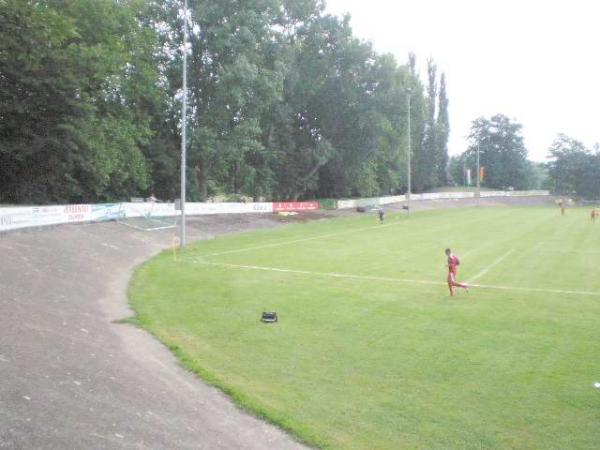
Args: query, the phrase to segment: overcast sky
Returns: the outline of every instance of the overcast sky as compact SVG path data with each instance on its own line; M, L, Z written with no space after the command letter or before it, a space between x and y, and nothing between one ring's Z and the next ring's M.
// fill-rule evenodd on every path
M441 71L446 73L450 106L451 131L449 149L451 154L461 153L466 147L466 137L471 123L477 116L501 113L522 123L525 143L533 160L544 161L547 150L558 132L563 132L591 146L600 139L600 0L410 0L327 0L327 12L339 15L350 13L355 35L372 43L376 51L394 54L400 63L406 63L408 51L416 53L420 71L425 81L426 58L433 57Z

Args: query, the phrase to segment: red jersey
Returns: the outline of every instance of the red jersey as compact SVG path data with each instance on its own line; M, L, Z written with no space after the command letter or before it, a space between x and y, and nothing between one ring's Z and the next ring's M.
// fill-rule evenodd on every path
M448 265L449 273L456 275L457 273L457 268L460 263L458 257L452 254L448 257Z

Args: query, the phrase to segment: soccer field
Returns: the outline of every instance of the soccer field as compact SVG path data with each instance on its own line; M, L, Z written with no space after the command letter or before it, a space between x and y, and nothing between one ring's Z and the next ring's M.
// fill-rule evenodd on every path
M175 259L166 251L138 269L130 287L130 301L137 313L137 323L153 333L180 357L186 367L230 394L240 405L285 428L312 445L344 449L456 449L461 448L596 449L600 442L600 391L592 385L600 379L600 223L591 223L587 210L569 210L563 218L555 208L467 208L416 213L411 216L389 215L381 226L372 214L350 219L324 220L218 238L193 244ZM457 279L473 283L471 291L448 297L444 248L451 247L461 260ZM263 311L278 311L280 322L269 326L258 321Z

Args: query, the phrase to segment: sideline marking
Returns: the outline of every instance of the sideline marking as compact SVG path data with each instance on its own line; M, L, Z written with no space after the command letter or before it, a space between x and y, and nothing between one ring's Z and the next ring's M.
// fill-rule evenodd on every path
M483 269L474 276L470 278L471 279L465 282L468 284L470 284L480 278L486 274L494 267L499 264L511 254L515 251L514 249L510 249L509 251L496 260L491 264Z
M301 270L259 266L209 262L196 259L195 263L203 265L228 268L287 273L305 275L327 277L353 279L392 282L404 284L437 285L446 285L448 282L385 277L329 272L317 272ZM571 290L565 290L541 288L516 287L510 286L476 284L471 284L470 287L474 287L486 289L531 292L580 295L585 296L600 296L600 292Z

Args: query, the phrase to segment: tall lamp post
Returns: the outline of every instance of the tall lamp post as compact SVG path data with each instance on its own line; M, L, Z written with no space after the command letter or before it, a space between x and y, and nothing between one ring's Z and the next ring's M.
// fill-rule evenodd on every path
M407 192L406 196L407 200L407 212L410 217L411 201L411 137L411 89L409 86L406 90L407 98L407 109L408 113L407 120L407 126L408 130L407 135Z
M181 116L182 127L181 134L181 184L180 191L181 195L180 202L181 213L180 232L180 246L183 247L186 245L186 217L185 213L186 193L186 151L187 111L187 21L188 7L187 0L184 0L183 21L183 48L182 52L183 64L183 84L182 88L183 92L183 96Z
M476 197L480 199L480 180L481 176L480 167L480 146L478 142L477 147L477 170L476 177L477 175L476 190Z

